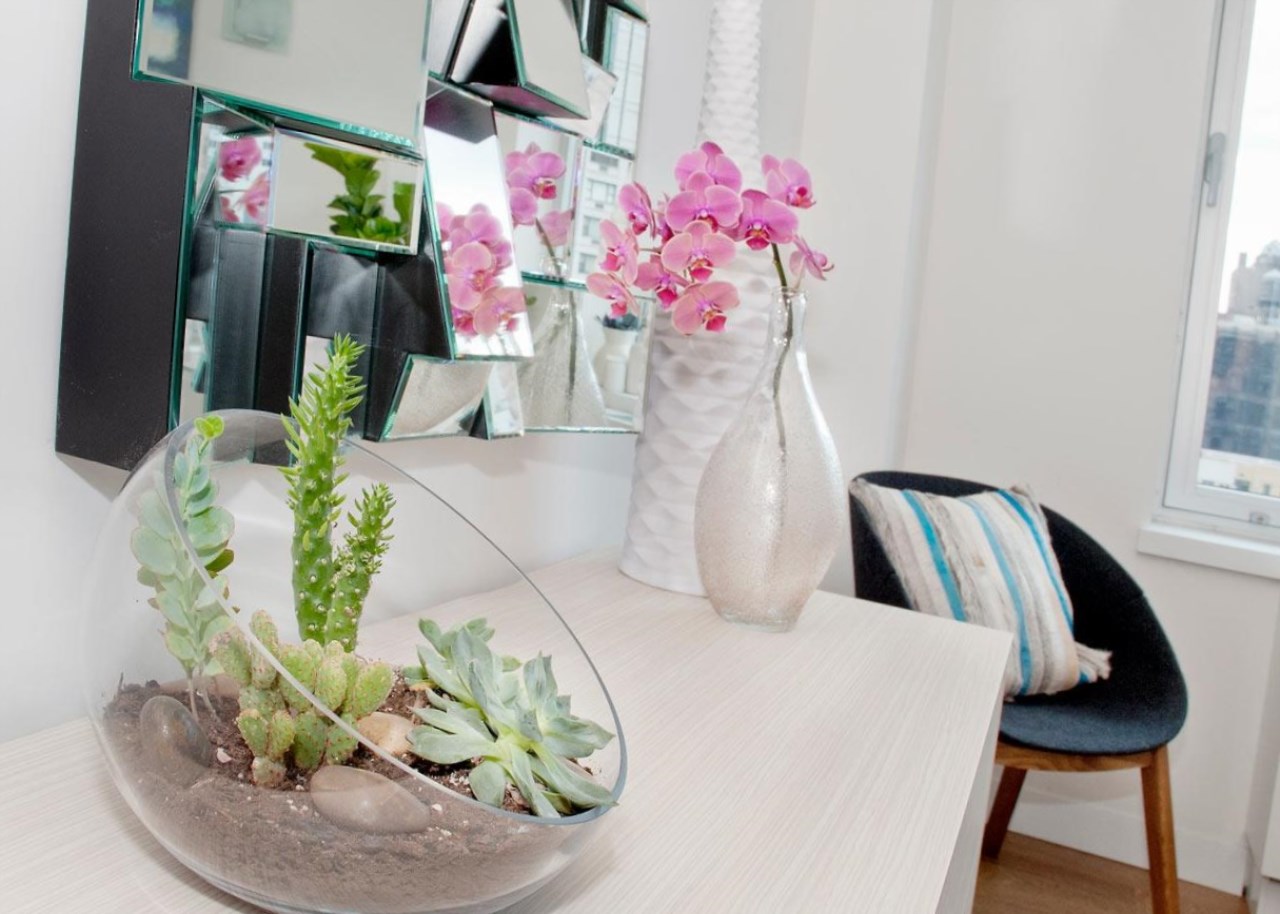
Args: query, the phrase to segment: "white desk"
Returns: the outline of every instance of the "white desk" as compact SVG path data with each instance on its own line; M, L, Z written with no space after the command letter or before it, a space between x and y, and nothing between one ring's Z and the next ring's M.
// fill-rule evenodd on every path
M635 912L718 912L915 914L970 911L1000 708L1000 682L1010 639L1002 634L824 593L815 596L794 632L780 636L741 629L720 621L705 601L648 588L617 573L614 554L598 554L564 562L533 576L581 638L613 696L627 739L631 767L621 806L609 813L597 839L557 880L512 910L588 914ZM0 746L0 910L7 914L132 914L255 911L203 883L166 854L131 814L108 780L88 722L80 720ZM681 754L663 753L664 734L690 734Z

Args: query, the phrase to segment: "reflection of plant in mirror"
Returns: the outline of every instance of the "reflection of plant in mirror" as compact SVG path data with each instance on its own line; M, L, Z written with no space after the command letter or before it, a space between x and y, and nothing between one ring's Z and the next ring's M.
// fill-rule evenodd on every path
M558 249L567 243L573 218L573 209L554 211L539 215L540 200L554 200L558 193L558 180L565 174L566 166L562 157L555 152L545 151L536 143L532 143L523 151L513 151L505 157L506 180L513 221L516 226L529 225L537 230L556 278L561 278Z
M311 772L323 764L345 764L359 745L355 736L314 709L309 699L278 674L265 655L253 648L238 627L220 634L213 645L221 667L240 685L238 728L254 756L251 770L255 784L272 789L285 785L288 759L302 772ZM304 687L353 730L360 719L376 711L389 696L396 678L390 666L380 663L363 663L334 642L325 647L313 639L298 645L280 643L276 627L268 614L258 611L251 620L250 629L263 647Z
M423 619L418 626L430 644L419 647L420 667L403 669L406 681L425 691L431 707L414 711L424 723L408 733L415 754L435 763L449 765L480 759L469 775L469 783L478 801L501 808L508 786L513 785L537 816L554 817L613 803L612 794L575 762L606 746L614 736L595 723L571 715L569 696L558 695L550 658L542 656L522 664L514 658L495 655L487 644L494 633L481 618L444 632L433 621Z
M447 281L454 331L467 336L487 335L507 330L516 319L527 310L525 300L518 289L502 286L501 274L513 265L512 243L506 238L502 224L483 204L474 204L466 215L455 215L447 205L440 203L436 207L443 263Z
M317 143L305 143L314 159L332 168L343 177L347 193L334 197L327 207L340 213L332 218L330 230L336 236L404 245L410 241L416 185L410 182L393 182L392 204L399 218L395 221L384 215L385 195L373 193L381 177L376 157L325 146Z
M349 652L355 647L359 621L371 582L389 545L393 495L384 483L366 488L348 518L351 527L341 548L335 551L331 539L345 498L336 489L345 477L338 474L344 460L339 447L351 424L350 413L360 403L364 389L352 369L365 349L345 334L334 338L327 367L309 373L299 397L290 404L292 420L285 418L289 450L295 461L282 471L289 483L287 500L294 516L292 583L300 636L326 644L337 641Z
M227 547L235 528L231 513L216 505L217 488L210 471L212 444L225 430L221 417L211 415L195 420L194 429L183 450L174 458L173 481L179 517L200 565L213 581L209 586L191 559L166 501L164 479L157 479L154 486L139 497L139 524L131 536L131 550L141 566L137 579L156 593L148 602L162 613L165 623L163 638L167 648L180 663L188 679L188 701L195 714L195 681L216 671L212 664L212 638L234 624L222 607L219 597L225 598L227 590L221 571L231 564L234 555ZM206 695L204 702L213 712Z

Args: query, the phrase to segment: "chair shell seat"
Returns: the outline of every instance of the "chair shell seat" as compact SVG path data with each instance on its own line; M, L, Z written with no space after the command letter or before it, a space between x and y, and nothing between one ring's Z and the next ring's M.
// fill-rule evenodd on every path
M1076 639L1087 646L1112 650L1112 672L1110 678L1053 695L1021 697L1004 705L999 733L1005 741L1035 749L1078 755L1124 755L1145 752L1167 744L1180 732L1187 715L1188 700L1185 682L1170 644L1141 588L1105 549L1065 517L1045 507L1052 542L1074 610ZM906 594L860 504L850 496L856 595L861 598L909 609ZM866 473L858 478L879 486L957 497L993 490L992 486L954 478L891 471Z

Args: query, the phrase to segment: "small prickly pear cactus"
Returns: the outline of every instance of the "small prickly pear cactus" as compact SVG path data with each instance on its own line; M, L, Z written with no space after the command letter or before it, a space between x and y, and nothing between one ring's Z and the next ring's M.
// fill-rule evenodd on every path
M263 652L254 650L238 628L223 632L214 639L213 652L224 671L240 684L240 713L235 723L254 756L252 771L255 784L273 789L285 785L290 758L295 768L308 773L323 764L342 764L349 760L359 744L352 734L315 710L308 698L279 674ZM387 664L362 662L335 641L324 647L312 639L299 645L281 644L273 620L261 610L253 616L249 629L266 650L315 697L353 729L357 721L377 710L386 700L394 684L394 673Z
M327 367L308 374L299 397L290 404L291 418L284 419L293 464L283 470L289 484L288 503L294 515L292 584L300 637L326 644L337 641L347 651L354 650L359 620L372 582L390 541L389 530L394 499L387 485L379 484L365 490L348 519L352 528L337 551L333 544L334 526L339 522L344 498L338 491L339 471L344 461L339 447L351 424L350 413L362 400L363 388L353 370L364 348L348 336L340 335L334 338Z

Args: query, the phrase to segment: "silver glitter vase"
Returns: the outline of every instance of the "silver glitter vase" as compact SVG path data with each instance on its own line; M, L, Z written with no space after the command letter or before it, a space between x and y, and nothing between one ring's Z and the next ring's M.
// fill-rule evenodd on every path
M841 473L834 444L813 392L801 333L807 300L801 291L783 290L775 292L763 367L743 409L714 450L698 487L694 523L695 548L702 581L714 609L729 621L768 631L789 631L827 571L837 549L843 506Z

